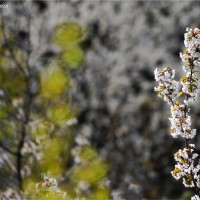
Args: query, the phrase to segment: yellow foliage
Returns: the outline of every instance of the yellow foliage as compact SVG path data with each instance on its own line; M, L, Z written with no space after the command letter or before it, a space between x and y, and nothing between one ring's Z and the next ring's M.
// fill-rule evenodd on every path
M93 192L91 196L90 195L89 200L109 200L110 198L110 191L107 189L97 189L97 190Z
M43 145L43 156L41 162L42 169L45 173L55 177L59 177L62 175L64 168L65 163L66 165L68 146L69 146L68 141L65 141L63 136L57 136L51 139ZM65 155L66 157L66 158L62 156Z
M44 72L41 76L41 95L44 97L49 98L53 98L59 96L67 89L68 89L69 85L69 77L65 74L64 73L59 67L50 66L50 67L46 69L45 74Z
M71 106L68 105L62 102L60 102L60 103L50 108L49 109L47 113L48 118L55 124L60 125L64 123L73 118L75 114Z
M94 184L103 179L106 175L107 171L107 167L106 163L100 160L94 160L94 161L87 163L81 164L83 165L77 166L74 170L73 168L72 175L72 179L78 181L85 181L91 184Z
M81 63L82 65L82 63L84 59L84 53L83 51L79 46L75 45L72 45L68 46L66 50L62 53L61 57L62 61L68 65L68 66L73 68L78 67Z
M23 180L23 185L22 183L23 189L23 190L30 194L31 195L35 194L36 192L36 182L37 184L36 179L35 177L28 177L24 179Z
M97 158L97 154L95 150L94 148L93 150L93 148L89 146L84 146L86 147L82 147L80 151L79 156L81 159L81 160L90 161L96 158Z
M84 39L85 33L84 29L81 26L74 22L65 22L65 23L58 25L55 30L53 34L53 42L57 45L62 48L66 48L70 43L76 43L82 41Z
M42 200L62 200L66 199L62 197L59 192L53 191L47 191L45 192L40 192L39 194L39 198L37 199Z

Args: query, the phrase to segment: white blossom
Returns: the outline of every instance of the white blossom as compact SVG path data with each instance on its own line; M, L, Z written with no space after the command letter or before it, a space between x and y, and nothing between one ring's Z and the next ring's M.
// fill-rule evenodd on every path
M194 153L194 145L189 145L189 148L184 148L183 150L179 149L177 153L174 154L174 157L177 163L175 166L175 168L171 173L174 178L178 180L178 179L183 178L183 183L185 186L186 187L194 187L194 183L192 178L192 174L193 175L196 182L200 181L199 180L199 176L198 174L199 168L198 164L196 167L194 162L195 160L198 156L198 154Z
M156 81L160 82L159 83L159 85L153 89L158 93L158 96L164 99L169 105L173 105L173 101L175 101L177 97L179 88L179 83L173 79L175 75L175 69L174 71L171 67L167 67L162 70L160 70L156 69L154 72Z
M196 101L198 97L198 67L200 67L200 29L196 28L195 29L187 28L184 37L184 42L186 49L183 53L180 53L180 57L184 63L183 71L187 74L181 78L179 83L173 79L176 72L171 67L167 67L162 70L157 69L154 71L155 79L159 84L154 88L158 95L160 97L170 105L171 115L169 119L171 123L171 133L172 137L176 138L179 136L185 139L186 148L178 150L174 155L176 163L175 168L171 173L173 177L177 180L182 179L183 183L185 187L195 187L196 189L200 188L200 165L199 156L194 150L196 145L192 144L189 144L189 140L195 137L197 130L192 128L191 117L189 114L190 110L188 106L190 102ZM190 199L195 200L199 200L200 198L197 194ZM180 102L179 97L183 95L182 103ZM181 89L179 92L179 85L181 85Z

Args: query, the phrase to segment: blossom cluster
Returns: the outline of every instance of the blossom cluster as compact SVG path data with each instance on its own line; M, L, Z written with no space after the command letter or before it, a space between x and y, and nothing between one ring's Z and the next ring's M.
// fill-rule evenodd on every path
M196 133L196 129L191 128L192 124L191 121L191 117L189 114L190 110L188 106L190 102L197 100L198 94L198 67L200 67L200 29L194 28L196 29L187 28L185 35L184 42L186 49L183 53L180 53L180 56L185 65L183 67L183 71L187 74L180 79L180 83L174 80L175 70L170 67L167 67L161 70L156 69L154 73L155 75L155 80L160 84L153 89L157 92L158 96L164 99L170 107L171 112L171 116L169 119L171 123L171 133L172 137L177 138L178 136L182 137L185 141L186 147L182 150L180 149L174 156L177 163L174 170L171 173L174 178L178 180L178 179L182 178L185 187L194 187L198 195L193 196L192 199L196 200L200 199L200 174L199 176L200 168L200 164L199 155L195 152L194 148L195 148L194 144L189 144L189 140L195 137Z
M184 103L188 103L190 101L194 101L197 99L198 89L198 67L200 67L200 29L195 28L194 30L192 29L187 28L186 30L184 43L186 48L186 50L182 53L180 53L180 56L182 60L185 64L183 67L183 69L186 74L187 75L180 80L180 81L182 85L182 91L185 95L186 93L187 98Z
M174 157L177 163L175 166L175 169L171 172L174 178L178 180L179 179L182 177L183 179L183 183L185 186L186 187L194 187L194 184L193 179L194 178L196 182L198 187L200 187L200 183L199 181L200 177L198 173L200 169L200 164L195 165L195 162L198 157L198 153L194 153L194 147L196 147L192 144L190 144L188 148L184 148L183 150L179 149L177 153L174 154ZM192 176L193 174L193 177Z
M58 184L56 179L45 176L41 182L36 184L36 189L42 188L45 189L43 188L53 190L58 190Z
M58 183L56 179L51 177L45 176L44 176L43 180L36 184L36 190L39 194L40 193L44 191L49 192L51 193L54 192L58 195L59 199L65 199L65 198L67 194L67 193L63 191L58 188ZM48 193L47 193L45 197L46 197L45 200L48 196Z
M194 138L194 137L196 134L196 129L191 129L191 116L188 115L189 109L188 110L185 104L180 104L178 100L171 106L171 113L172 115L169 119L171 123L171 133L172 137L176 138L176 137L180 135L181 136L184 138L188 139L190 138Z
M169 105L173 105L173 103L176 99L178 94L179 88L179 83L173 79L175 75L175 70L168 66L162 70L158 70L156 67L154 74L155 74L155 78L158 83L159 81L159 85L156 87L155 88L156 93L157 91L158 96L164 99Z

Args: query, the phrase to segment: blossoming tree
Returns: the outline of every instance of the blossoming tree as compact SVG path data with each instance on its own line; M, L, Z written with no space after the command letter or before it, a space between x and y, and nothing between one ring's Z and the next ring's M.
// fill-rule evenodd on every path
M184 42L186 49L183 53L180 53L180 56L185 65L183 67L183 71L185 72L185 76L181 78L179 82L174 79L175 74L175 70L168 66L162 70L155 69L155 80L160 84L154 88L156 92L157 92L158 96L164 99L170 107L171 112L171 116L169 119L171 123L171 134L173 138L179 137L183 138L185 142L185 146L183 149L179 149L177 153L173 154L176 162L175 169L171 173L174 178L178 180L182 179L184 186L187 187L195 188L196 195L191 198L193 200L200 200L200 160L199 156L195 151L195 145L190 141L196 136L196 129L191 128L191 117L189 114L190 110L189 103L197 100L198 94L198 69L200 66L200 29L196 28L195 29L187 28L186 30Z

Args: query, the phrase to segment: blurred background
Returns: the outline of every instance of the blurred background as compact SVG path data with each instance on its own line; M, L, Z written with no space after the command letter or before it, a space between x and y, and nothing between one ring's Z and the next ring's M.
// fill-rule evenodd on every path
M187 27L200 27L200 2L196 1L108 1L87 0L85 1L41 1L7 2L8 8L0 8L5 18L9 23L18 24L20 32L17 39L19 45L22 49L26 47L26 33L24 26L26 15L31 16L31 27L32 32L31 39L34 48L38 47L30 59L30 63L37 63L40 67L57 52L50 44L50 35L55 27L62 22L71 21L75 22L85 29L86 35L84 39L80 44L84 54L84 60L76 70L71 69L70 74L73 83L70 90L70 96L72 103L76 108L78 122L75 128L76 134L87 135L91 144L102 158L109 164L108 176L112 199L124 199L128 200L141 199L188 199L194 192L185 188L180 181L175 181L170 173L173 169L175 164L173 154L185 143L180 139L174 139L170 136L169 129L170 125L168 119L170 115L168 106L158 97L154 91L155 82L153 73L155 68L161 68L169 65L176 69L176 78L179 79L183 74L179 53L184 50L184 34ZM198 103L191 106L191 114L194 127L200 130L200 108ZM200 149L200 136L196 136L195 141L198 152Z

